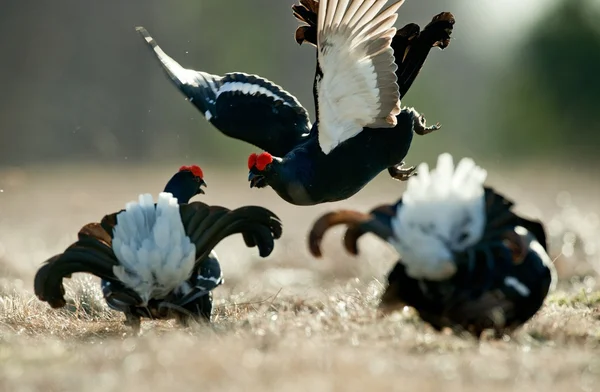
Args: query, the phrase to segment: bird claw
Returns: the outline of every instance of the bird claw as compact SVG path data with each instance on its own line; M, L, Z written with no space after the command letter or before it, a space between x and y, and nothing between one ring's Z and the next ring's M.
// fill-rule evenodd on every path
M133 330L134 335L138 335L141 329L141 318L137 316L130 313L126 313L126 319L123 325L130 326Z
M430 126L426 126L426 120L423 113L414 118L413 122L414 132L419 135L425 135L433 132L442 128L439 122L434 125Z
M400 181L407 181L411 177L416 174L416 168L413 166L408 167L404 167L404 161L399 164L388 168L388 171L391 177Z

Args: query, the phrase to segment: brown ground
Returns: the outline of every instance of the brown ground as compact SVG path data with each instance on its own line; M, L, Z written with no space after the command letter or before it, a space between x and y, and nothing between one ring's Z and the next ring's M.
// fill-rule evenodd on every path
M509 340L477 342L467 338L434 333L409 310L379 320L374 311L386 271L394 261L395 253L373 238L362 239L363 256L354 259L342 252L339 229L328 235L324 245L325 258L317 261L309 256L305 242L306 229L320 212L343 206L364 210L397 197L404 186L382 176L357 196L344 203L306 208L288 206L269 190L248 190L245 171L221 175L217 168L205 168L208 194L200 200L232 207L254 203L272 208L284 221L284 235L269 259L259 259L255 251L244 248L241 238L228 238L217 247L227 282L215 291L216 307L213 327L195 326L183 330L167 322L143 322L141 337L134 337L122 323L122 315L107 310L101 299L97 280L80 276L69 283L69 297L75 300L66 310L53 310L32 295L32 275L43 260L67 247L82 225L117 210L142 191L157 194L172 173L169 164L159 168L106 168L104 173L93 167L55 167L0 171L0 387L0 391L146 391L151 390L288 391L364 391L369 390L454 391L600 391L600 300L595 273L600 234L597 216L578 212L566 204L564 193L556 203L558 192L570 190L574 204L584 211L599 211L600 184L587 184L571 173L557 181L555 175L533 168L513 178L493 172L489 182L520 203L519 209L544 220L552 237L552 252L563 278L559 287L536 317Z

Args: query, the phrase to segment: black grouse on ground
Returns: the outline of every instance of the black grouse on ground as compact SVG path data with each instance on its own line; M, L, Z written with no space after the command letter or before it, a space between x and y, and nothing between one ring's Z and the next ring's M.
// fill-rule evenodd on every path
M271 186L284 200L297 205L311 205L345 199L355 194L386 167L394 178L404 180L413 173L414 168L404 168L402 164L412 141L413 133L424 134L436 130L439 126L427 127L424 118L412 108L401 109L400 100L413 81L432 47L444 48L448 45L455 19L451 13L438 14L422 33L417 25L411 24L397 32L393 25L397 17L397 11L403 1L398 1L382 12L387 0L330 0L317 3L304 1L293 10L297 18L309 24L296 33L297 40L317 44L317 70L314 82L314 95L317 111L317 122L312 126L308 113L295 97L271 82L254 75L231 73L221 77L184 68L164 53L144 28L137 28L153 50L169 77L214 126L227 135L250 143L266 151L248 158L250 187Z
M223 283L223 278L217 254L214 249L200 267L197 275L190 277L187 281L191 289L189 293L185 294L186 299L182 302L183 293L175 294L171 301L177 302L179 306L198 316L210 321L212 312L212 290ZM202 169L196 165L181 166L177 173L175 173L167 183L163 191L170 193L176 198L179 204L186 204L196 195L205 193L201 186L206 186ZM146 308L132 308L129 301L120 299L124 289L123 285L115 284L105 280L101 280L101 287L103 295L109 307L126 314L130 314L127 318L129 323L132 315L137 313L145 317L152 317ZM168 302L162 301L162 306L169 306ZM134 320L133 323L139 323L139 320Z
M62 253L47 260L35 275L34 290L39 299L48 302L54 309L66 305L62 280L78 272L90 273L102 279L106 298L110 306L125 313L128 325L139 331L141 317L160 319L165 318L175 318L184 324L191 319L202 320L209 319L212 305L207 294L221 282L220 268L212 250L223 238L236 233L243 234L247 247L257 246L261 258L270 255L274 247L274 240L280 238L283 228L278 217L263 207L247 206L232 210L218 206L209 206L201 202L181 203L172 193L164 192L159 194L156 204L150 194L140 195L138 202L129 202L125 209L105 216L100 223L89 223L79 231L78 240ZM193 167L184 168L168 183L166 188L179 194L183 200L203 191L199 188L203 182L200 171Z
M422 319L438 330L448 327L458 331L467 331L479 337L485 329L492 329L497 337L505 333L510 333L531 318L540 308L556 280L554 265L548 256L545 232L542 223L519 217L511 210L513 203L483 184L487 173L468 158L462 159L455 169L450 154L442 154L438 161L437 168L429 173L426 163L419 167L419 175L409 180L407 191L396 204L379 206L367 214L346 210L328 213L316 221L309 235L309 245L312 255L321 257L321 239L330 227L340 224L349 226L344 239L346 249L353 254L358 254L357 240L364 234L371 232L391 244L402 257L388 275L388 285L381 298L380 307L385 313L405 305L415 308Z

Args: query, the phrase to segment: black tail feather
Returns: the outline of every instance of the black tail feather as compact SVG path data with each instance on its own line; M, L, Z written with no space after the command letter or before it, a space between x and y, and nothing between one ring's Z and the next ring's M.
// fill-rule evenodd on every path
M118 262L111 248L102 241L91 237L87 237L80 240L73 244L63 253L55 256L47 260L44 264L37 272L34 279L34 292L39 299L48 302L52 308L63 307L66 303L64 296L65 292L63 284L63 278L69 277L74 273L83 272L92 274L108 281L118 281L113 272L113 268Z
M179 206L183 224L190 239L196 246L196 270L208 256L213 248L223 239L232 234L241 233L247 246L256 246L261 257L268 257L274 248L274 239L280 238L282 231L282 225L280 219L270 211L264 208L255 206L247 206L232 210L216 206L210 207L198 201L190 204Z
M396 214L398 205L389 205L385 204L377 207L370 211L371 220L375 220L380 228L378 230L380 234L374 233L384 240L387 240L391 235L392 219ZM344 245L348 252L354 255L358 255L359 251L358 246L358 241L363 235L372 230L373 225L371 222L370 226L361 224L349 226L344 236ZM381 228L387 228L384 232Z

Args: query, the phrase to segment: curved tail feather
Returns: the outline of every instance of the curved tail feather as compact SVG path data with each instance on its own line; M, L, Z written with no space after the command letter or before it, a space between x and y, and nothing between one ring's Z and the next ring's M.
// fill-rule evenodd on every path
M48 259L45 263L37 272L34 279L34 292L39 299L48 302L52 308L63 307L66 303L64 296L65 292L62 280L69 277L74 273L83 272L92 274L108 281L118 281L113 272L113 266L118 265L118 261L110 245L110 237L99 224L93 223L85 226L79 231L79 240L67 248L65 252Z
M199 202L179 206L184 227L189 238L196 246L196 269L200 266L213 249L221 240L230 235L240 233L244 236L245 243L249 246L256 246L261 257L268 257L274 248L274 239L280 238L282 231L282 225L280 219L273 213L265 208L254 206L247 206L232 210L221 207L211 207Z
M344 244L348 252L355 255L358 254L357 242L359 237L368 232L371 232L384 240L388 240L392 235L392 228L388 225L378 219L378 217L373 215L349 210L341 210L328 213L320 217L313 225L309 233L309 250L314 257L322 257L321 244L322 240L326 232L331 228L338 225L347 225L348 229L344 239Z
M62 253L51 258L37 271L34 281L34 292L39 299L49 303L51 307L56 308L65 306L63 278L68 278L74 273L80 272L89 273L118 286L123 296L132 301L131 306L143 301L134 291L124 287L119 278L115 275L113 267L121 265L112 248L112 240L118 214L124 210L105 216L100 223L92 223L85 226L79 232L79 239ZM241 233L247 245L257 247L262 258L269 256L274 248L274 240L280 238L282 231L282 223L277 216L265 208L250 206L232 210L217 206L209 206L200 202L179 205L179 211L185 232L196 248L196 261L194 265L194 275L198 272L210 255L214 247L224 238L235 233Z
M358 239L368 232L372 232L384 240L386 240L392 236L392 219L396 214L397 205L389 205L385 204L375 208L369 212L370 219L368 224L361 224L349 226L344 236L344 245L348 252L354 255L358 255L359 251L358 246ZM373 230L375 226L379 227L377 232ZM378 221L376 225L371 221Z

